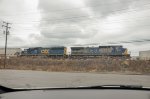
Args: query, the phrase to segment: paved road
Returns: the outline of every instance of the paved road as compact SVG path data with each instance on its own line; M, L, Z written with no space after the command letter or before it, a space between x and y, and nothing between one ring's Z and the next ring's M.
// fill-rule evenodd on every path
M61 87L78 86L97 85L116 84L134 84L139 85L150 86L150 75L131 75L113 74L105 74L87 73L72 73L54 72L32 71L14 70L0 70L0 84L3 85L14 88L22 88L41 87Z

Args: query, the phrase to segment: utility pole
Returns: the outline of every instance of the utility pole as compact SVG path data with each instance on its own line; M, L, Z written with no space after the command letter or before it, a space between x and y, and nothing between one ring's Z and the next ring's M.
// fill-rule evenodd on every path
M9 24L12 24L4 21L3 22L2 28L3 26L5 29L4 34L6 35L5 42L5 52L4 65L4 70L6 66L7 54L7 37L9 34L9 29L12 27L9 27Z

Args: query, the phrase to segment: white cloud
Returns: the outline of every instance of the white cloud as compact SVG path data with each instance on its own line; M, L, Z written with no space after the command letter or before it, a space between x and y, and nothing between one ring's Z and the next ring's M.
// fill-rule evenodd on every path
M35 34L39 33L39 32L38 28L37 30L38 24L33 24L32 21L39 21L40 17L40 13L36 12L39 10L37 10L38 0L10 0L1 0L0 3L0 20L12 23L10 26L12 28L8 31L10 31L10 34L8 40L8 47L18 46L24 46L30 44L32 37L29 37L30 34ZM3 47L4 47L4 36L1 40L0 38L0 46Z
M136 40L146 39L150 38L149 28L150 24L149 18L150 6L149 8L150 3L149 0L103 0L105 1L97 0L54 0L56 1L50 0L25 0L1 0L0 7L0 11L1 19L9 21L13 23L11 31L13 35L9 37L9 46L15 46L16 44L19 46L24 46L28 47L33 46L46 46L46 47L58 45L63 46L63 45L84 44L92 43L103 44L107 44L107 42L129 41ZM149 42L137 42L132 44L122 44L126 47L130 49L133 53L136 52L135 56L139 50L145 50L150 49ZM0 46L3 46L4 40L1 40ZM10 15L14 15L15 16L6 17ZM7 1L10 3L7 5ZM121 44L123 43L118 43Z

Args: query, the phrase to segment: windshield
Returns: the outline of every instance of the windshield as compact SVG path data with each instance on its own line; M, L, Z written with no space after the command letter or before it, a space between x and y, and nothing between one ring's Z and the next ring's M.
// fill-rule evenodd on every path
M12 88L23 88L46 87L67 87L82 86L105 85L140 85L150 87L150 32L149 34L150 26L150 0L0 0L0 85Z

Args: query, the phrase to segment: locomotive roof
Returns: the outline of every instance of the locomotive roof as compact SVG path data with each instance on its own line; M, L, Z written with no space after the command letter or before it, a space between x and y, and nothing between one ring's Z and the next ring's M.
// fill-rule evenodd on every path
M60 46L58 47L31 47L28 49L32 49L43 48L66 48L64 46Z
M113 45L109 46L99 46L100 48L105 47L124 47L121 45Z
M121 45L112 45L110 46L104 46L92 47L71 47L71 49L77 49L90 48L99 48L97 47L101 48L114 47L124 47Z

